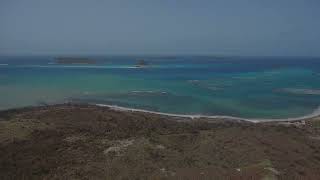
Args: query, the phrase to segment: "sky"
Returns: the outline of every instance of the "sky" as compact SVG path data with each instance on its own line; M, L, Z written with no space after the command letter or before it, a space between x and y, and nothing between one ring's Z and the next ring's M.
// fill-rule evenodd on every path
M320 0L315 0L0 0L0 55L49 54L87 54L96 55L165 54L226 55L253 56L320 56Z

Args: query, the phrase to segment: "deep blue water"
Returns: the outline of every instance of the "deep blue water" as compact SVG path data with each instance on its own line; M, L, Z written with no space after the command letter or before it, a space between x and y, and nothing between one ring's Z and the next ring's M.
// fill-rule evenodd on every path
M222 57L198 56L156 57L146 56L142 57L126 56L91 57L98 62L93 65L63 65L53 64L55 61L54 57L0 57L0 109L4 109L49 103L61 103L67 101L76 101L117 105L170 113L216 115L225 115L249 118L284 118L301 116L312 113L320 104L320 58L289 57L285 58L267 57ZM138 59L144 59L151 64L146 68L133 68Z

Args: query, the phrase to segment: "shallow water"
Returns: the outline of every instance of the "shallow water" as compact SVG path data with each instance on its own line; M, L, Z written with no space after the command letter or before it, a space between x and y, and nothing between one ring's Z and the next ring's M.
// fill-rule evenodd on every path
M312 113L320 104L320 59L312 58L264 58L260 57L240 58L233 57L225 58L187 56L171 57L142 57L126 56L92 57L98 63L93 65L60 65L54 64L54 57L41 57L0 57L0 109L5 109L33 105L57 103L68 101L87 102L91 103L108 104L168 113L187 114L220 115L234 116L245 118L286 118L302 116ZM135 68L134 65L141 57L150 63L149 68Z

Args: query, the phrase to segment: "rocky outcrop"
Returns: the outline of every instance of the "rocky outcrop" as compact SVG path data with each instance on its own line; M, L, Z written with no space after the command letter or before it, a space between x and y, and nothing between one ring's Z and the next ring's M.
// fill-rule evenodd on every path
M140 61L139 59L135 66L136 67L146 67L150 64L149 63L142 59Z

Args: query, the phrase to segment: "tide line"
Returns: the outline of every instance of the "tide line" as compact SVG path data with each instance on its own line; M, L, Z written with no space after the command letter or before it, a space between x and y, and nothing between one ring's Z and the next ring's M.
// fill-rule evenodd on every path
M188 115L182 114L166 113L154 111L151 111L142 109L128 108L115 105L99 104L93 104L102 107L108 107L114 110L120 111L135 112L151 113L152 114L163 115L173 117L178 117L196 119L202 118L215 119L225 119L239 121L246 121L254 123L269 122L275 122L294 121L298 121L305 120L319 116L320 116L320 106L317 108L310 114L304 116L293 118L272 119L262 118L253 118L255 119L237 117L231 116L217 115L213 116L203 115Z

